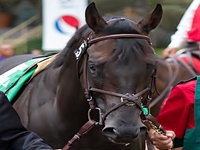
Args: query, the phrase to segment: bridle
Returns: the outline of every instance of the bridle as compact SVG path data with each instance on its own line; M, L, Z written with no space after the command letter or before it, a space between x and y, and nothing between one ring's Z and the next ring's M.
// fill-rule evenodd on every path
M100 125L104 124L102 122L107 118L105 117L113 111L124 105L131 106L136 105L142 112L142 108L140 102L142 98L142 95L148 92L148 95L146 101L148 101L148 104L151 99L151 95L153 91L152 87L155 79L155 75L156 73L155 69L153 70L152 75L152 79L153 83L150 83L150 86L144 89L138 93L136 94L128 94L130 93L124 94L118 93L104 90L95 88L90 86L89 83L87 73L87 66L88 54L86 54L83 61L83 81L85 92L85 96L89 104L90 108L90 109L88 112L88 116L89 120L91 119L90 114L91 111L94 110L94 109L99 111L99 120L98 124ZM91 93L94 92L95 92L107 95L118 97L121 99L121 103L118 104L112 107L103 114L102 113L100 108L96 108L94 99ZM151 43L149 37L144 35L134 34L113 34L115 35L110 35L98 37L93 39L88 39L87 44L88 42L88 46L87 48L93 44L94 44L101 41L109 39L126 38L130 38L145 39L150 45Z
M192 76L197 76L198 74L198 73L195 69L194 65L191 59L192 59L191 52L194 49L188 49L190 50L186 51L187 56L189 63L190 64L185 63L180 57L177 57L180 55L169 55L169 57L170 58L166 59L167 69L167 71L169 75L168 76L167 84L163 91L161 92L159 96L154 99L151 103L149 107L151 108L155 106L159 101L163 99L167 96L174 85L178 75L180 71L180 65L184 67ZM173 63L175 68L175 70L173 73L172 66L169 64L172 63Z
M139 108L141 112L141 118L145 120L145 115L143 111L143 107L144 107L148 109L149 104L151 100L152 92L153 94L154 89L156 89L156 68L154 68L152 73L151 76L151 81L148 87L147 87L141 91L135 94L131 94L129 93L125 94L108 91L96 88L90 86L89 83L87 72L87 67L88 55L86 51L91 45L96 43L100 41L111 39L125 38L129 38L144 39L151 45L150 39L148 36L136 34L116 34L112 35L108 35L95 38L88 38L86 42L85 40L80 47L75 52L76 58L78 62L82 57L83 67L83 82L85 98L86 98L90 108L88 111L88 122L82 126L78 133L74 135L72 139L68 141L67 145L62 149L65 150L69 149L73 142L79 139L83 135L89 131L94 125L103 125L103 122L110 113L119 108L125 105L130 106L135 106ZM109 109L103 114L100 108L96 107L95 105L95 101L91 94L95 92L112 96L119 97L121 101L121 103L115 105ZM92 112L94 111L98 111L99 117L98 122L97 120L92 118ZM143 94L147 93L147 95L143 103L143 106L140 103L143 98Z

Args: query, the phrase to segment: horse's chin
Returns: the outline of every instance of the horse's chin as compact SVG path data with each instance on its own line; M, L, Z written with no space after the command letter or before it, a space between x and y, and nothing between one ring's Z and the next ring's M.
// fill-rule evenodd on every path
M108 140L115 144L118 144L127 146L131 143L129 142L124 142L116 140L113 139L109 137L108 139L110 139Z

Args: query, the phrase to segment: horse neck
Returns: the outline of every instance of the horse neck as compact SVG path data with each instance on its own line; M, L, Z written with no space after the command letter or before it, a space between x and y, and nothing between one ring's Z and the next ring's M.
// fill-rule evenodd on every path
M73 51L68 51L68 52L61 67L60 66L60 71L58 76L59 78L58 86L59 88L57 90L58 94L57 99L57 106L58 106L60 111L66 116L67 114L71 113L78 114L84 114L84 112L88 111L89 108L84 96L84 91L79 78L77 68L77 62L75 58L74 53ZM70 113L69 111L70 110L74 111Z
M158 88L162 90L161 91L167 87L167 86L171 86L171 87L178 83L179 81L188 79L194 76L182 65L176 60L168 61L161 59L159 59L158 62L158 70L157 72L158 76L157 80L158 84Z
M168 95L171 90L172 87L182 80L185 80L190 78L193 77L187 70L186 68L179 63L175 61L169 62L163 59L159 58L158 57L157 66L157 74L156 85L157 89L160 94L158 97L158 95L155 91L153 97L153 100L150 105L152 114L153 116L157 116L159 112L161 106L164 100Z

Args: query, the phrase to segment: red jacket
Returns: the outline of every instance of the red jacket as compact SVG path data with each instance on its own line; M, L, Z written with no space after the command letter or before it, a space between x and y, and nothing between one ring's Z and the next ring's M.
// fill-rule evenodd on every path
M198 42L197 41L199 42L200 40L200 29L199 31L200 23L200 5L199 5L194 14L194 16L192 22L191 28L188 32L187 34L188 36L188 41L194 41Z
M160 113L157 118L159 123L167 130L171 130L175 132L177 138L181 138L182 139L184 137L186 129L194 128L194 97L196 84L196 80L192 80L192 81L187 82L174 86L169 96L166 100L165 103L162 108Z

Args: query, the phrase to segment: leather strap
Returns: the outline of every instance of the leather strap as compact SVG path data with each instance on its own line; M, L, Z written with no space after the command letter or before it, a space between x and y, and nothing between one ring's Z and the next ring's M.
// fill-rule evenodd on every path
M146 88L140 92L136 94L132 95L129 94L129 95L118 93L113 92L109 91L105 91L100 89L92 88L90 88L89 83L87 77L87 65L88 55L86 54L83 59L83 81L85 92L85 96L90 106L90 109L95 109L94 101L91 96L89 91L93 91L97 92L111 95L123 98L125 100L111 109L105 114L103 118L104 118L112 111L120 107L129 102L134 102L141 110L141 107L136 101L140 96L150 90L149 87ZM148 36L136 34L113 34L115 35L110 35L98 37L93 39L89 39L87 43L90 45L103 40L121 38L132 38L145 39L151 45L150 39ZM62 150L68 150L75 141L79 140L81 136L85 134L92 129L97 122L89 119L89 121L84 124L81 128L78 133L77 133L70 139L66 145Z
M104 40L110 39L123 38L135 38L148 40L147 41L151 46L151 42L149 37L144 35L136 34L114 34L112 35L108 35L99 37L92 39L89 40L88 43L91 44Z
M151 102L149 106L149 108L151 108L155 106L160 100L166 97L169 93L176 79L180 69L179 67L177 57L176 59L174 55L170 55L170 56L166 61L168 62L166 63L168 70L167 68L168 75L169 73L168 78L168 83L162 92L152 101ZM170 64L172 63L170 62L173 62L175 66L175 72L173 72L172 67Z
M143 123L149 128L153 129L157 132L161 134L165 134L164 135L166 134L166 130L158 123L156 118L151 115L147 115L145 116L146 120L143 120Z
M81 136L85 134L93 128L96 122L97 121L91 120L90 120L84 124L80 129L79 132L74 135L63 148L62 150L69 150L69 149L73 143L81 138Z

